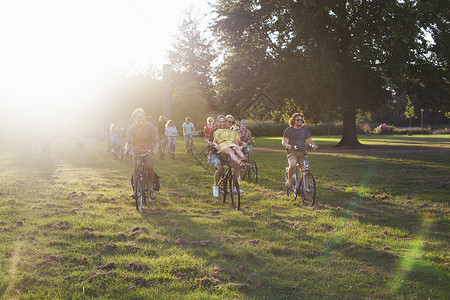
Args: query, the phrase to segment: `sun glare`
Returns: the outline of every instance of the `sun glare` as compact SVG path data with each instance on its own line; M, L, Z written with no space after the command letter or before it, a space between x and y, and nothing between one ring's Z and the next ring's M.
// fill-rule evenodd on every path
M123 72L144 73L153 66L159 69L166 62L165 57L187 4L180 0L159 2L155 1L137 0L60 1L52 0L35 1L31 0L19 0L17 1L1 1L0 6L0 36L2 43L0 51L0 107L3 112L2 119L9 115L25 112L28 117L37 116L48 119L69 111L83 110L102 97L101 92L108 88L109 76L113 73Z

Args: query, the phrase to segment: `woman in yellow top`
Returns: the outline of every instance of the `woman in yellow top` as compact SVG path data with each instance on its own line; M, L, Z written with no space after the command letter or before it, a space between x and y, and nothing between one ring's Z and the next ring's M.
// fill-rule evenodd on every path
M238 133L234 130L228 129L217 129L213 134L214 137L213 144L219 153L228 157L234 162L241 166L246 165L246 157L239 148L238 144L240 137ZM220 123L226 121L222 118L217 121L219 128L222 128Z

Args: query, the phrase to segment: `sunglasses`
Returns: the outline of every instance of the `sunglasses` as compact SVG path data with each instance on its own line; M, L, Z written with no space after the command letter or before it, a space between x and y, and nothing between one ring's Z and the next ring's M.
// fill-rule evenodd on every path
M227 120L227 123L234 123L234 121Z

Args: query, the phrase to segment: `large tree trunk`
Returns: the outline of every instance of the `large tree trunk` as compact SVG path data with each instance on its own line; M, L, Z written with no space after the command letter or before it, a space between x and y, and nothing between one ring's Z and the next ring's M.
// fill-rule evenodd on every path
M336 145L339 146L345 146L350 147L359 146L361 145L357 137L356 116L356 112L353 110L348 111L344 112L343 117L343 135L340 142Z

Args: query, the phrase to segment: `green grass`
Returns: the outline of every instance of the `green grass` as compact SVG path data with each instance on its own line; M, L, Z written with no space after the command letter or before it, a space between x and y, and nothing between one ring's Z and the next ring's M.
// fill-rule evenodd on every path
M195 157L182 154L182 141L177 142L178 152L174 162L168 158L156 161L156 170L161 177L162 189L157 198L139 214L136 210L133 201L127 196L130 192L129 179L132 167L130 157L118 163L105 153L105 145L97 141L88 141L83 151L77 151L68 140L54 140L50 157L25 148L22 139L3 138L0 147L0 297L7 299L228 299L367 298L447 298L450 293L449 258L449 232L450 136L399 136L361 136L360 141L368 147L360 149L342 149L334 147L340 137L314 137L321 151L310 153L310 169L317 178L318 193L316 207L306 209L287 197L283 188L284 167L288 164L278 138L258 138L254 156L261 174L257 185L242 182L242 210L238 211L212 197L212 170L202 153ZM198 149L203 149L203 139L195 141ZM113 268L100 268L114 262Z

